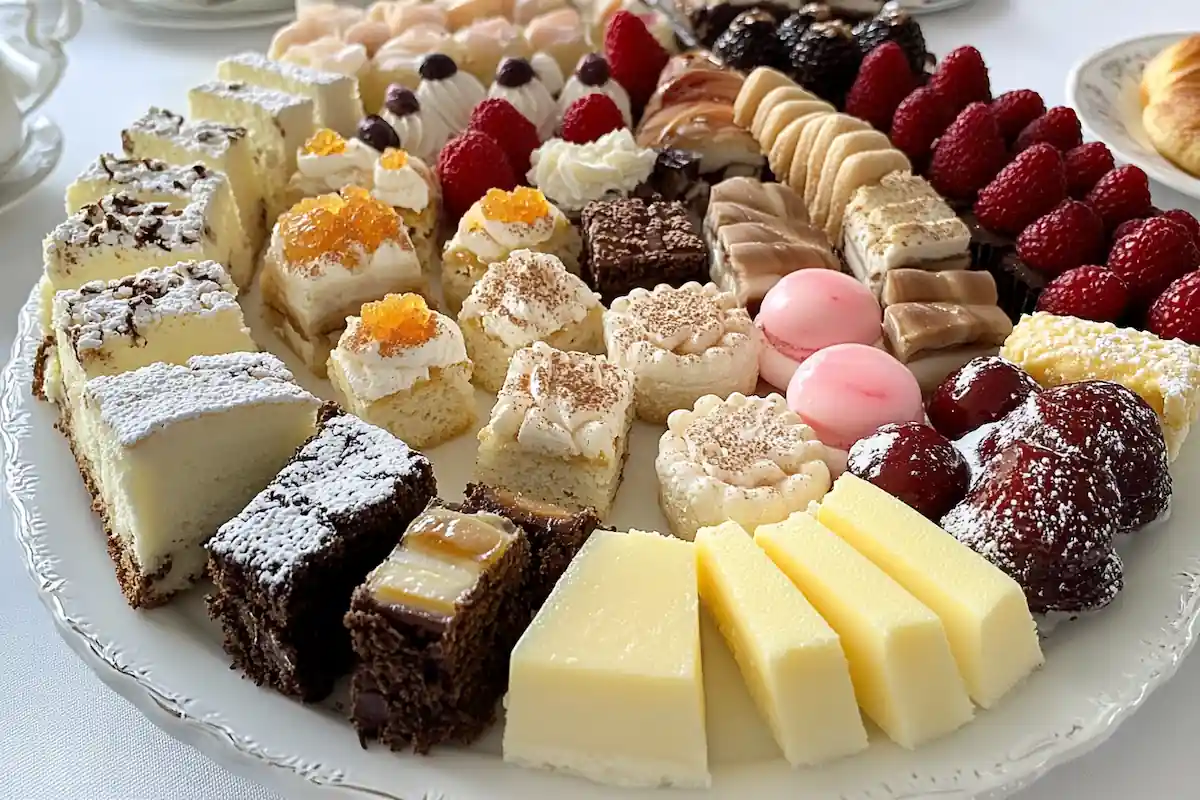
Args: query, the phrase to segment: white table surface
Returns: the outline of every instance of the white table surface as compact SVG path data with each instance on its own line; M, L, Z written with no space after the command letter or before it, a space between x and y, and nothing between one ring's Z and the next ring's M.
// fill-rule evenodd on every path
M26 574L6 514L0 518L0 784L2 800L277 800L277 796L225 771L189 747L171 740L93 676L59 639ZM40 273L40 237L63 217L62 196L68 180L99 152L119 149L119 129L153 104L184 111L186 88L211 76L217 56L267 44L269 31L189 34L133 29L90 7L81 34L68 46L72 66L48 109L67 133L66 152L56 173L20 206L0 217L0 269L22 272L31 287ZM1065 76L1072 63L1103 45L1139 34L1200 28L1200 8L1194 0L1152 0L1119 4L1089 0L980 0L964 8L924 19L930 48L939 54L967 42L984 52L996 91L1032 86L1051 104L1062 103ZM1061 800L1065 798L1200 798L1200 762L1193 743L1200 742L1200 657L1184 664L1176 678L1096 752L1057 770L1020 797L1024 800ZM0 352L7 353L14 333L13 319L25 296L0 295ZM1159 207L1187 207L1200 212L1200 205L1159 187L1154 196Z

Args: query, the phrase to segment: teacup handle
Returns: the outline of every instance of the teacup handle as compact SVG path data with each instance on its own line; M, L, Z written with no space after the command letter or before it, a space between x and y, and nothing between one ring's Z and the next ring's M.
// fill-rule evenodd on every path
M0 41L0 60L10 79L11 88L23 116L40 107L50 96L61 80L66 70L67 58L62 46L79 31L82 13L80 0L23 0L18 3L0 3L0 7L19 8L24 23L18 36ZM42 22L44 12L51 11L57 1L58 13L54 21Z

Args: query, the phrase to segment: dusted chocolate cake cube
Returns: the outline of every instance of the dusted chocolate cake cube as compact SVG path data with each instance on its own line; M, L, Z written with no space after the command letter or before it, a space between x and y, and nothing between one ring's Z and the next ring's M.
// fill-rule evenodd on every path
M599 527L601 520L593 509L572 511L554 503L540 501L506 489L477 483L467 484L463 510L494 513L509 519L524 530L530 542L531 562L524 593L532 616L541 608L552 589L593 531Z
M676 201L648 201L635 197L600 200L590 203L583 209L581 222L584 242L584 278L607 302L636 288L650 289L661 283L677 285L690 281L705 282L708 271L707 250L683 203Z
M529 563L529 544L524 532L506 518L490 513L469 513L435 501L411 523L394 549L354 592L345 620L359 661L352 684L352 719L362 741L375 738L394 750L412 749L423 754L437 744L474 741L494 720L497 706L506 689L508 657L529 620L521 593Z
M220 528L207 545L215 591L209 599L209 614L223 626L225 648L238 668L258 683L310 702L324 698L353 662L349 637L342 623L353 591L396 543L397 534L423 510L437 491L431 462L392 435L326 403L318 418L318 432L302 445L274 479L242 512Z

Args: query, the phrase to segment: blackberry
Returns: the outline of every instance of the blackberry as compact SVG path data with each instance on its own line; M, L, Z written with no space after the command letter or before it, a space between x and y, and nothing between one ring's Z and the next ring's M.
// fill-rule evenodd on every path
M843 106L845 97L856 77L863 55L853 37L850 27L843 22L831 21L814 23L805 31L800 40L790 53L790 65L793 76L798 83L839 108Z
M790 53L796 46L805 31L815 22L826 22L833 19L833 12L826 3L808 3L786 18L780 25L776 33L779 40L785 51Z
M760 66L781 67L787 64L785 53L776 36L777 23L775 17L767 11L758 9L740 13L714 43L713 52L726 66L739 70L748 71Z
M933 65L934 57L928 52L923 32L918 22L896 2L888 2L875 17L861 22L853 28L853 34L864 56L878 46L888 41L895 41L904 51L915 74L920 75Z

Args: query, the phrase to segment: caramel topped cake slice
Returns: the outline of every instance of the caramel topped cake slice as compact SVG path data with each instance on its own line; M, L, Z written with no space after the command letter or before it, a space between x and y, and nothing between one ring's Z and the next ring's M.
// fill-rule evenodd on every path
M332 129L345 137L353 135L364 113L357 80L352 76L276 61L258 52L246 52L218 61L217 74L220 79L230 82L241 82L311 99L314 107L314 120L317 127Z
M208 543L209 567L216 589L209 601L209 614L223 626L225 651L249 678L289 695L315 702L329 693L335 680L350 669L353 657L349 635L342 623L352 591L396 544L396 533L418 516L437 492L431 462L388 433L326 403L319 414L316 433L302 445L268 485L236 517L222 525Z
M442 743L469 743L486 730L506 689L508 656L528 621L521 592L529 562L528 542L523 531L505 518L491 513L468 513L435 501L409 525L400 542L354 592L346 621L359 662L353 678L351 717L361 738L376 738L395 750L411 747L421 754Z
M950 374L974 358L996 354L1013 328L1006 313L997 305L969 305L950 302L902 302L884 308L883 323L884 340L888 351L913 372L924 392L931 392Z
M998 293L995 279L990 273L980 270L961 270L929 271L912 268L898 268L887 271L880 295L880 302L883 307L913 302L924 303L951 303L961 305L974 305L989 306L998 304Z
M248 288L254 269L255 250L243 225L229 180L224 174L213 170L199 162L181 166L172 165L160 160L148 158L125 158L104 154L84 170L66 190L67 213L71 214L86 205L97 202L107 195L120 192L142 202L164 202L175 208L182 209L194 203L202 206L214 239L225 255L218 260L227 265L235 283L241 288Z

